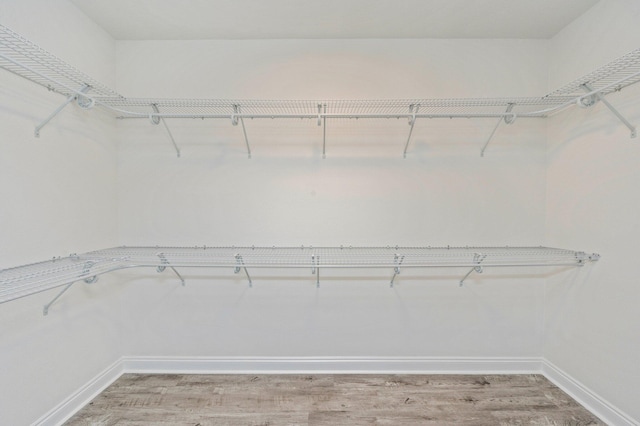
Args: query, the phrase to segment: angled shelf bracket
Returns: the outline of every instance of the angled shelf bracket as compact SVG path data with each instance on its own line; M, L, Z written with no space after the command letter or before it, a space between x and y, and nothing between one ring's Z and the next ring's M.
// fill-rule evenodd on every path
M516 115L512 114L513 115L506 115L499 119L481 150L480 156L483 157L486 149L492 139L498 128L503 121L507 124L511 124L515 121ZM511 112L515 104L513 103L509 103L505 112L507 114Z
M157 256L159 257L161 261L161 265L156 267L157 272L159 273L163 272L166 268L168 266L176 275L180 280L182 286L186 286L184 278L181 275L174 267L170 265L169 261L165 257L164 253L159 253Z
M178 159L181 155L180 150L176 143L174 138L166 122L162 117L158 115L160 112L157 104L151 104L152 110L153 108L154 113L149 116L150 120L153 125L158 125L161 121L164 126L171 141L176 151Z
M400 274L400 265L401 265L403 261L405 256L397 253L394 256L394 264L396 265L394 268L394 273L390 281L390 287L394 287L394 281L396 277L396 276Z
M71 282L64 287L62 291L61 291L48 303L43 307L43 314L44 316L48 315L49 311L49 309L67 290L76 282Z
M242 268L247 276L249 287L252 287L252 280L244 263L244 261L242 255L238 253L234 256L236 260L237 264L237 265L234 270L234 273L238 274Z
M40 136L40 130L47 124L56 116L69 104L75 100L81 108L85 109L89 109L95 105L95 100L92 98L82 96L78 94L73 94L68 96L66 100L44 120L40 124L35 127L34 134L35 138ZM79 89L79 93L87 93L91 86L85 85Z
M636 128L610 103L600 91L594 91L587 83L580 85L588 94L580 98L579 98L577 102L579 106L584 107L590 107L594 105L597 101L601 101L630 131L630 138L636 138L637 134Z
M474 253L473 262L477 264L477 266L472 267L466 275L460 280L459 285L461 287L463 286L464 282L469 276L472 272L482 273L484 269L480 265L480 263L488 256L478 253Z
M87 261L83 266L81 274L87 278L82 279L85 283L90 284L97 282L99 276L95 275L86 276L91 274L91 268L96 264L92 261ZM47 316L49 312L50 307L65 293L69 290L69 288L78 280L72 280L71 282L67 283L64 287L50 302L43 306L43 316ZM76 254L72 254L69 258L79 262L80 258ZM53 264L54 263L62 258L56 257L55 256L52 260Z
M320 274L319 261L320 263L319 255L313 254L312 253L311 260L312 270L312 274L316 274L316 287L319 288L320 286Z
M323 137L322 154L322 158L326 160L326 104L324 105L318 104L318 115L317 122L318 126L322 125L323 129Z
M239 104L233 104L233 112L231 116L231 121L233 126L237 126L238 122L240 122L242 129L247 150L248 158L251 159L251 151L245 126L243 117L241 115L241 108Z
M407 154L407 150L410 143L412 134L416 120L416 116L420 107L420 104L411 104L409 107L409 112L412 114L410 118L408 123L410 127L409 133L405 145L403 153L403 157L406 158Z

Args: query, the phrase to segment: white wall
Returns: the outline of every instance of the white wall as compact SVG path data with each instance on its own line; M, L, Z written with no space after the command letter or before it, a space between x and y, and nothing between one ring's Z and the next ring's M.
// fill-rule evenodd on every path
M64 98L5 71L0 71L0 194L2 201L0 212L0 269L117 244L117 225L116 202L116 149L114 137L114 120L97 111L85 111L70 105L43 129L40 138L33 137L34 127L63 102ZM43 317L41 307L57 294L56 290L9 303L0 305L0 378L0 424L30 424L78 389L121 355L119 312L120 308L115 281L110 277L106 277L93 287L77 284L51 309L49 316ZM5 1L0 2L0 22L32 40L106 84L115 84L114 41L67 1Z
M419 120L407 160L401 156L409 129L406 120L328 122L326 160L321 159L322 132L313 122L246 120L254 158L247 160L241 130L226 121L167 120L183 154L179 160L161 126L151 126L147 120L118 121L120 145L119 168L119 207L120 237L123 244L196 245L542 245L544 232L546 127L543 121L521 119L516 126L502 127L482 159L478 153L497 120L447 120ZM318 291L309 271L285 272L253 271L254 289L231 271L186 271L188 285L183 289L167 271L158 282L156 272L130 274L125 300L131 332L126 350L130 355L241 356L541 356L543 277L530 278L521 271L491 271L474 277L461 290L456 283L467 270L404 272L394 290L389 289L390 271L326 272ZM117 42L118 90L129 96L279 99L353 99L540 95L547 90L547 45L546 41L458 40L273 40L267 41Z
M3 154L0 158L0 232L0 268L119 244L164 245L396 245L547 245L601 252L603 259L594 266L547 277L521 270L487 271L459 289L456 282L466 271L403 271L394 290L387 287L391 271L324 272L319 290L310 271L253 271L254 289L231 271L183 271L188 285L181 288L171 273L133 271L103 276L96 286L77 285L43 318L39 308L56 294L51 292L0 306L3 331L0 343L0 411L3 424L31 423L122 355L213 356L543 356L637 419L637 341L633 326L638 323L632 254L637 233L637 141L629 141L627 130L599 105L590 110L570 110L546 122L520 119L512 126L502 126L483 159L477 155L496 120L419 120L407 159L401 157L408 130L406 121L330 121L326 160L321 159L321 130L311 122L246 121L254 158L247 160L240 128L221 121L169 120L183 157L178 160L162 128L141 120L115 121L104 113L68 108L33 139L33 127L63 100L5 72L0 75L0 120ZM115 42L65 0L0 2L2 22L127 96L296 99L538 96L638 46L638 9L633 2L604 0L551 41L457 40L307 40L163 42ZM637 87L610 98L633 122L640 122Z
M547 240L550 245L578 248L600 252L603 258L586 273L557 276L548 281L545 299L546 316L544 357L635 419L640 419L639 390L640 370L637 365L640 349L638 334L640 315L637 302L640 297L635 256L640 235L640 195L638 191L640 151L638 139L630 139L628 130L601 103L588 110L576 109L568 111L549 120L549 136L547 194ZM606 1L601 2L552 40L552 80L560 75L567 82L640 46L640 30L637 25L640 9L636 1ZM634 86L607 98L633 123L640 124L640 88Z

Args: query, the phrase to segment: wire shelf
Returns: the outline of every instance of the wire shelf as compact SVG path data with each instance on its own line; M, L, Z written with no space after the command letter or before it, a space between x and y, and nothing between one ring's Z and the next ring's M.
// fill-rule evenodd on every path
M126 98L100 99L100 103L120 112L119 118L145 118L154 113L153 106L158 108L162 117L169 118L220 118L233 119L234 116L246 118L304 118L308 119L329 118L410 118L414 116L419 118L492 117L502 117L508 107L512 105L512 112L520 116L533 117L546 117L546 109L551 106L559 106L572 101L573 97L563 96L544 98L509 98L457 99L350 100L252 100L246 99L228 100L160 99Z
M109 110L120 118L230 118L234 123L237 118L343 118L481 118L498 117L513 118L517 117L534 118L545 117L573 105L585 95L582 85L588 83L592 89L604 95L640 81L640 48L555 91L541 97L513 98L368 100L238 100L126 98L110 88L100 83L6 27L0 24L0 67L65 96L84 95L98 106Z
M120 247L100 250L8 269L0 270L0 303L6 302L82 280L92 281L96 276L121 269L143 267L200 267L236 269L241 268L299 268L322 269L361 268L387 268L391 271L397 268L498 267L523 267L580 266L589 261L598 260L599 255L576 251L544 247L313 247L203 247Z
M0 24L0 67L27 79L48 89L66 96L73 96L84 87L88 87L90 96L120 98L118 93L80 71L18 34Z
M640 81L640 48L629 53L572 82L550 93L547 97L566 96L580 96L586 94L583 85L587 84L591 89L599 91L603 95L616 91Z

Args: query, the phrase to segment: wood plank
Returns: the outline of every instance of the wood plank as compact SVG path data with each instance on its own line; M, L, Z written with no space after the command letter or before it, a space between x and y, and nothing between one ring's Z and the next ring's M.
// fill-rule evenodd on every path
M204 425L314 425L438 425L445 424L470 425L535 424L544 425L600 425L604 424L541 375L165 375L125 374L68 421L66 425L125 425L136 426L145 424Z

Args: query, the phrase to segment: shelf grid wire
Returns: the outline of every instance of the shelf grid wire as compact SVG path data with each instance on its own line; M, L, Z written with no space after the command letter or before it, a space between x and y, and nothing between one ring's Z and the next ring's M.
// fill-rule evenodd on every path
M484 256L480 266L506 267L513 266L579 266L588 261L598 259L597 255L589 255L583 252L543 247L340 247L204 247L119 247L91 252L8 269L0 270L0 304L12 300L121 269L140 267L215 267L234 268L240 266L248 268L387 268L391 270L396 267L409 268L478 267L477 255Z
M136 265L157 266L161 255L173 266L211 266L232 267L237 265L236 255L241 255L244 265L258 268L281 267L290 267L359 268L393 268L395 256L404 258L402 265L406 267L463 267L476 265L473 255L480 253L487 256L482 264L489 266L533 266L556 265L576 265L585 259L585 253L568 250L539 247L502 248L490 247L439 248L423 247L217 247L195 248L160 248L139 247L135 248L117 248L101 253L116 257L126 257L128 261Z
M5 26L0 25L0 67L19 75L51 90L67 96L74 95L86 85L90 88L87 95L94 99L97 105L110 110L120 118L150 118L151 114L167 118L231 118L235 116L250 118L318 118L318 104L328 119L343 118L412 118L411 105L419 105L416 116L422 118L477 118L506 117L506 107L513 105L511 113L521 117L545 117L572 105L586 92L580 86L586 82L595 90L601 90L604 95L640 81L640 49L635 50L583 77L543 97L511 98L369 100L239 100L126 98L71 66ZM154 113L153 104L159 108L160 113ZM237 106L241 110L237 113L233 110Z
M246 118L288 118L317 119L320 105L322 117L329 119L344 118L412 118L412 107L418 106L416 116L422 118L457 117L501 117L509 105L513 104L513 113L528 117L546 117L546 112L537 112L568 103L574 98L566 96L544 98L446 99L378 100L254 100L158 99L139 98L135 99L100 99L101 103L115 109L123 111L119 118L147 118L152 111L152 105L156 105L164 118L219 118L230 119L234 114L234 107L239 107L241 112L237 115Z
M35 44L4 26L0 25L0 66L5 69L51 90L66 96L74 95L79 90L85 86L90 88L89 95L119 98L120 96L115 91L102 84L68 64L54 55L41 48Z
M629 53L562 87L546 95L550 97L561 96L577 96L584 95L585 92L581 85L588 84L593 90L600 90L606 87L601 93L604 95L616 91L640 81L640 49L636 49ZM620 80L624 80L622 83L614 84Z

